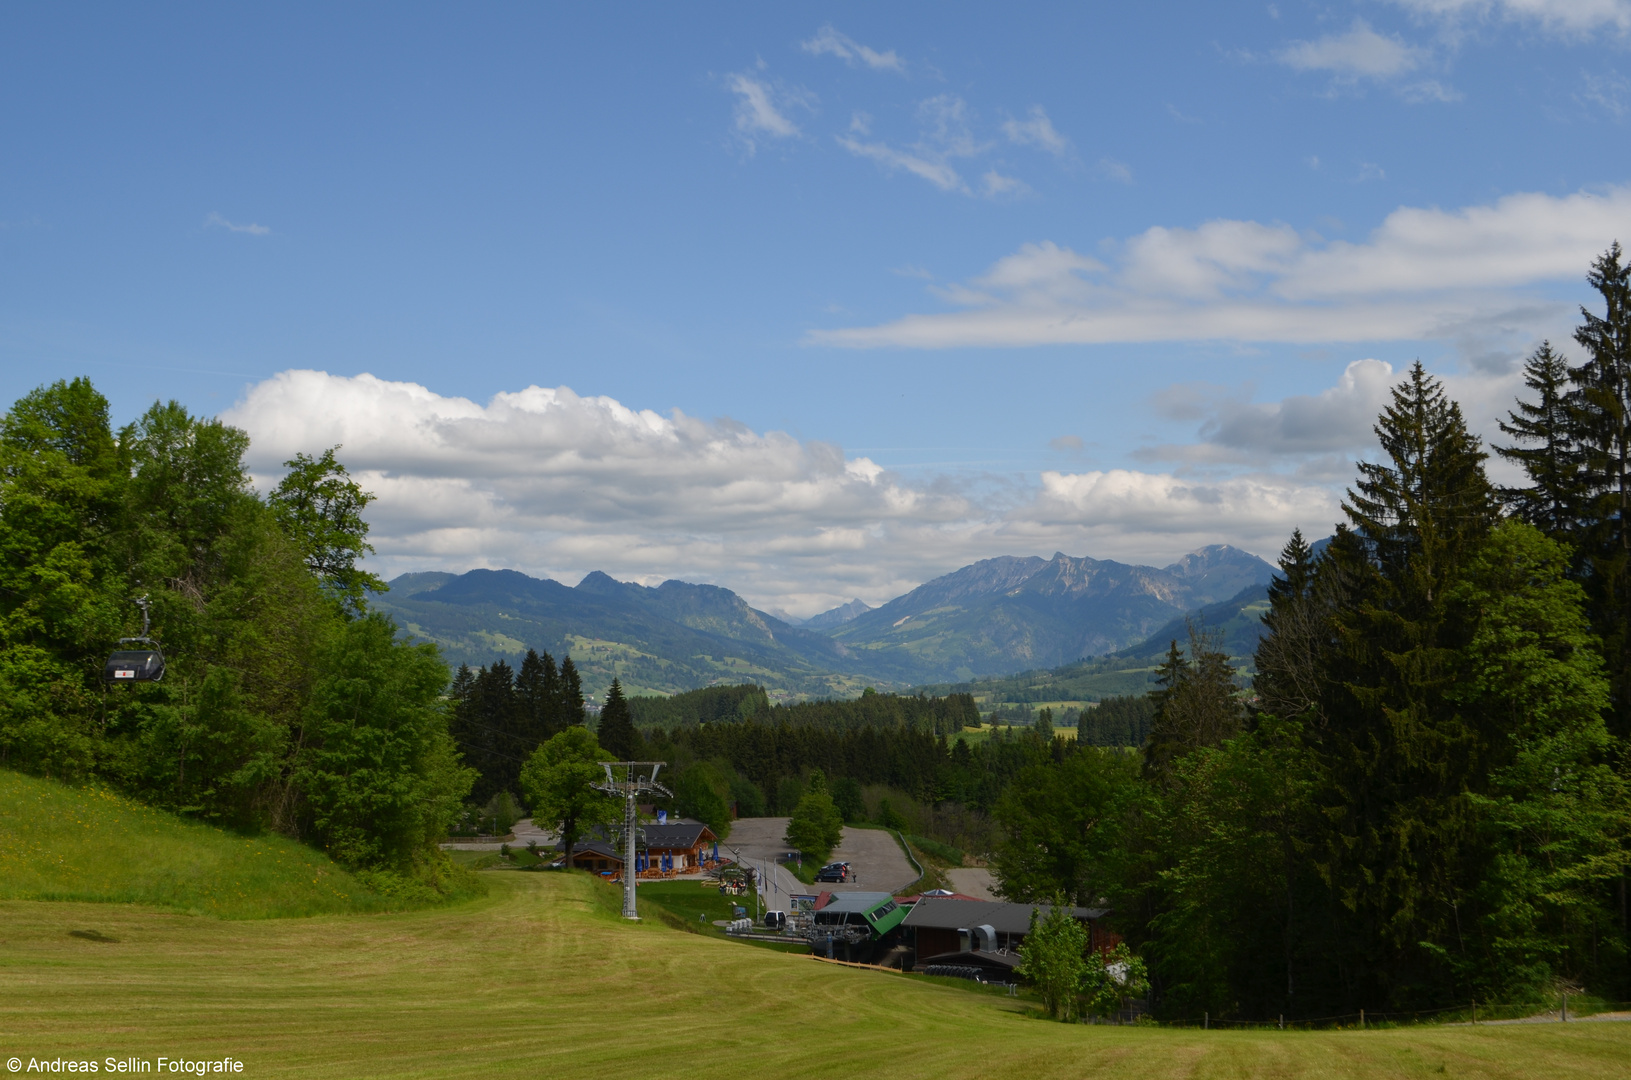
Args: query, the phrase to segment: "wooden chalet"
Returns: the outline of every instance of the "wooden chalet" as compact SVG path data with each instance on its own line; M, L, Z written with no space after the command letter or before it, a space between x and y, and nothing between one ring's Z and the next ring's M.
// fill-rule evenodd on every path
M643 864L652 867L668 865L677 873L686 873L700 868L705 858L710 858L718 837L706 825L695 821L684 820L663 824L649 824L642 826L645 843L640 852ZM604 831L598 829L574 846L572 861L574 867L596 873L620 873L623 868L623 856Z

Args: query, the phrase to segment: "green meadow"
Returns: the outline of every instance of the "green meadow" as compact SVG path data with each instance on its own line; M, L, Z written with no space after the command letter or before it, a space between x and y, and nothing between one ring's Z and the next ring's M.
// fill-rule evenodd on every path
M1039 1018L1032 1002L943 981L842 967L682 929L724 913L724 901L694 885L665 884L641 889L646 920L632 925L619 918L619 890L583 874L484 872L485 897L411 912L357 913L366 893L314 853L265 838L240 837L133 806L105 792L77 790L0 772L5 809L0 818L0 1057L51 1060L235 1058L256 1077L734 1077L1150 1077L1618 1077L1631 1059L1631 1023L1423 1027L1364 1031L1231 1031L1066 1025Z
M245 836L183 819L135 802L105 788L77 788L0 769L0 899L143 904L230 919L253 919L384 911L407 903L378 895L313 848L275 835Z

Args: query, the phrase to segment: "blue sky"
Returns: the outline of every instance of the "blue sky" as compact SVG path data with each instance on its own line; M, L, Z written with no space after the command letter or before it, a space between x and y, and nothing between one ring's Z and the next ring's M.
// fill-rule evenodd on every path
M1515 366L1543 335L1566 340L1591 254L1631 234L1626 139L1631 97L1631 4L1621 0L1377 0L1357 3L950 6L481 7L10 7L0 26L0 390L9 400L50 379L89 374L126 420L160 396L248 427L263 478L294 451L335 444L373 488L381 570L514 566L572 581L596 567L633 580L713 580L802 615L857 594L873 603L978 556L1066 552L1160 563L1203 542L1232 542L1271 557L1292 524L1323 533L1388 381L1416 357L1446 379L1483 430L1512 398Z

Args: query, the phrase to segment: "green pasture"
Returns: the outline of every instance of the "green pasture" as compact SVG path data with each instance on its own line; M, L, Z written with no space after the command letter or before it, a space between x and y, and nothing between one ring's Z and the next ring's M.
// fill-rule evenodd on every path
M104 788L77 788L0 769L0 899L78 901L145 904L231 919L273 918L347 912L373 912L406 905L375 894L317 850L275 835L244 836L187 820L136 803Z
M1036 1018L1029 1003L899 975L841 967L673 929L657 918L631 926L618 918L618 890L580 874L494 873L489 897L454 907L384 915L231 922L123 905L6 901L0 908L0 1049L23 1058L236 1057L252 1076L689 1077L1022 1077L1033 1080L1055 1077L1618 1077L1631 1059L1631 1024L1595 1023L1312 1032L1174 1030L1063 1025Z
M30 1061L231 1057L258 1077L708 1077L1084 1077L1606 1077L1623 1075L1631 1054L1631 1023L1435 1026L1363 1031L1229 1031L1064 1025L1042 1019L1030 999L1004 997L971 984L845 967L725 939L710 925L738 902L692 882L641 885L642 923L621 920L619 888L584 874L484 872L485 896L457 904L397 913L315 852L276 838L238 836L138 806L100 789L76 789L0 771L0 1056Z

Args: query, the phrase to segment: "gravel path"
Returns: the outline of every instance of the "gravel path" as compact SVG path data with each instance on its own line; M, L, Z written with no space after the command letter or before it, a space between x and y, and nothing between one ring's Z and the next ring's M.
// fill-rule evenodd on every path
M994 876L989 869L981 868L954 868L946 871L945 875L953 890L962 894L980 899L1001 900L996 891L996 884Z

